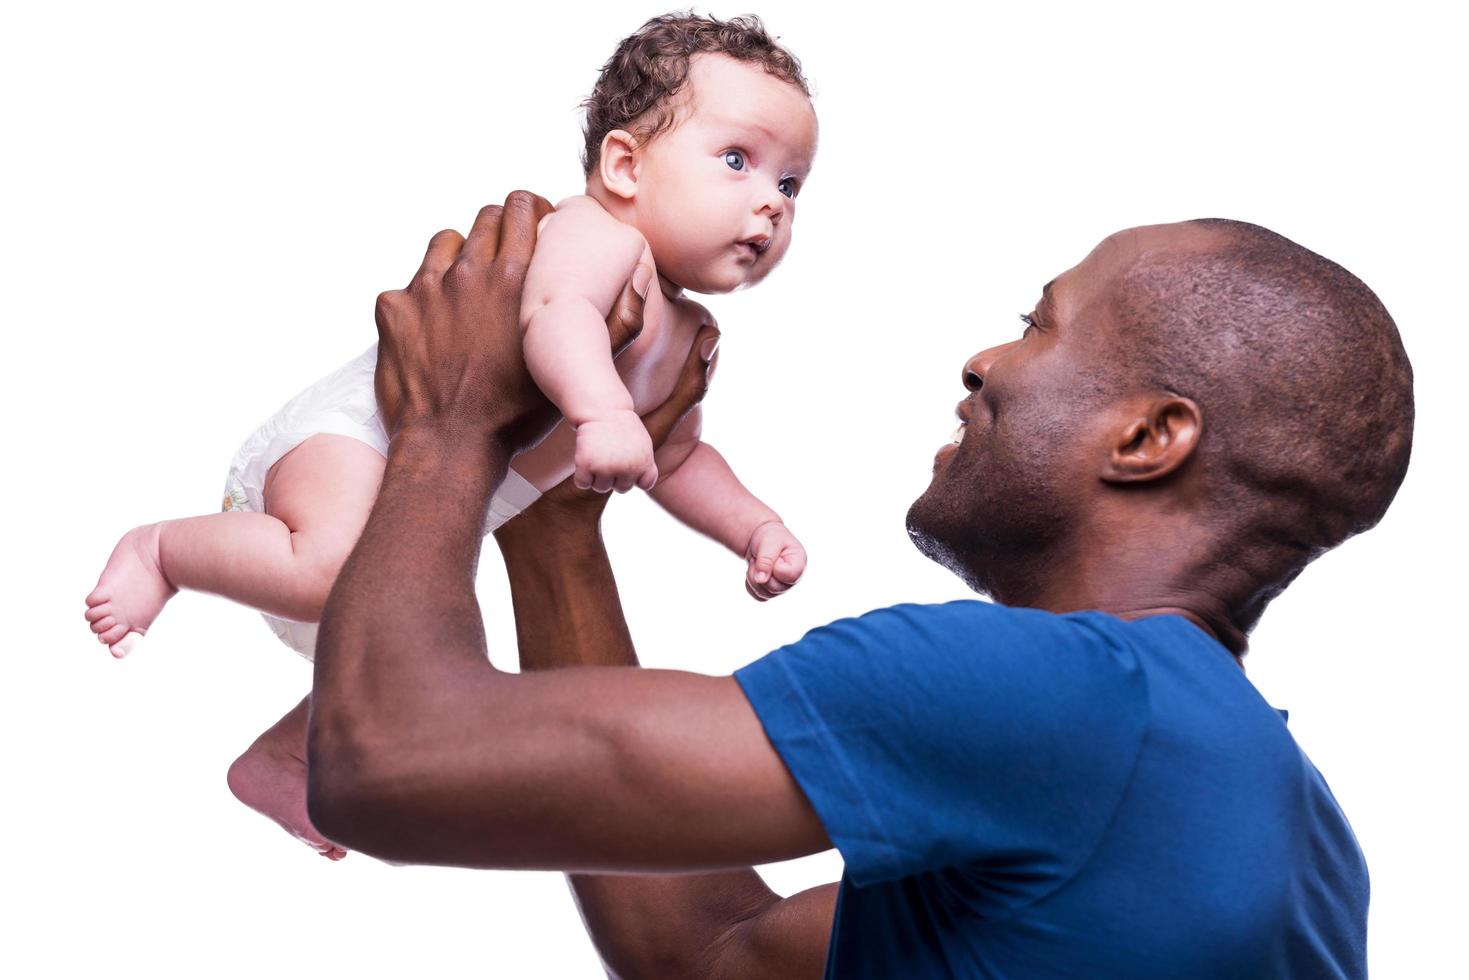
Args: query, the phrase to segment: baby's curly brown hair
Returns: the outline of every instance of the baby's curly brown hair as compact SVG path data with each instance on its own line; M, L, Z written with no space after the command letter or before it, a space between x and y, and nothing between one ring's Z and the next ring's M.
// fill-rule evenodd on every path
M686 82L691 58L698 53L721 53L736 59L760 65L768 73L797 86L809 98L810 88L797 59L768 34L760 18L752 15L734 17L726 21L685 11L654 17L620 43L606 64L590 96L582 105L586 112L583 160L584 174L589 177L598 163L603 138L612 130L627 129L642 143L669 129L675 120L671 100Z

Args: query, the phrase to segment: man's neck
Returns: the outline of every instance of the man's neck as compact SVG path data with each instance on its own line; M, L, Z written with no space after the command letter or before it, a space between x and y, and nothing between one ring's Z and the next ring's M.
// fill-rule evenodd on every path
M1217 564L1199 557L1218 554L1212 540L1196 529L1173 527L1165 532L1155 527L1146 534L1084 534L1073 537L1070 554L1045 563L1044 571L1027 576L1027 583L996 589L996 601L1060 613L1095 609L1129 621L1157 615L1180 615L1218 641L1242 664L1249 643L1244 631L1232 618L1230 598L1247 585L1235 569L1221 572ZM1163 539L1169 543L1167 548L1158 547Z

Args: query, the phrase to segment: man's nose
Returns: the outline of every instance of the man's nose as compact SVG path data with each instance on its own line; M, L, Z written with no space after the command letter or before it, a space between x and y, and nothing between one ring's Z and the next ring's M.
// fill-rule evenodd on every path
M991 348L974 355L964 364L962 372L962 382L965 388L972 392L980 391L996 359L1016 342L1013 342Z

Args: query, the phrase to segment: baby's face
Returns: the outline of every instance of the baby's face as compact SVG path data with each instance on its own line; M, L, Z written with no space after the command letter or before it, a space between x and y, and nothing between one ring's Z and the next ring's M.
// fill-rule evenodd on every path
M674 127L642 147L634 206L637 226L649 241L661 273L682 288L701 293L726 293L761 281L782 259L790 243L797 196L812 166L817 144L817 121L809 100L796 86L766 73L762 68L719 54L694 56Z

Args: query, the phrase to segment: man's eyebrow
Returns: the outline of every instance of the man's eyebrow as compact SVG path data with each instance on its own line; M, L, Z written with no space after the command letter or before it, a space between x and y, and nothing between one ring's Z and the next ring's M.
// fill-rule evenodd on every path
M1042 299L1038 306L1049 306L1052 300L1052 288L1055 278L1043 285L1042 294Z

